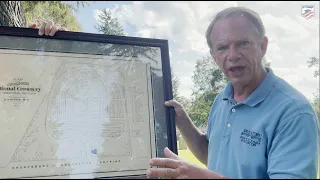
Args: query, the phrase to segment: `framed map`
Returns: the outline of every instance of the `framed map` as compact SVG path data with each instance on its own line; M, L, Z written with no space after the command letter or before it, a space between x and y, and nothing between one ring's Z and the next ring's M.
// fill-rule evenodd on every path
M177 154L175 125L173 108L164 107L164 102L172 98L172 89L168 45L166 40L70 32L57 32L55 36L39 36L37 29L6 27L0 27L0 143L2 147L0 151L0 178L97 178L144 177L150 159L154 157L163 157L163 148L168 147Z

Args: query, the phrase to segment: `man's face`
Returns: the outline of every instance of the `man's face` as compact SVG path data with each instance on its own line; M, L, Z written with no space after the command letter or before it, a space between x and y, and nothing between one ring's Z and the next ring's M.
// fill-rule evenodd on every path
M248 19L243 16L231 16L217 21L212 30L211 37L212 46L211 53L215 61L220 68L228 79L233 85L245 85L260 75L262 69L261 66L262 57L265 55L267 47L268 41L267 36L263 39L259 38L257 34L255 26Z

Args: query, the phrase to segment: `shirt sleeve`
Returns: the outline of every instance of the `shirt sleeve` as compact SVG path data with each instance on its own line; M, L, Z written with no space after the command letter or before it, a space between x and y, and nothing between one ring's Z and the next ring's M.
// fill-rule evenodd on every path
M268 173L270 178L292 178L313 179L317 179L318 167L319 143L319 134L318 121L314 115L310 114L300 114L290 120L285 124L277 130L273 139L270 150L268 154Z

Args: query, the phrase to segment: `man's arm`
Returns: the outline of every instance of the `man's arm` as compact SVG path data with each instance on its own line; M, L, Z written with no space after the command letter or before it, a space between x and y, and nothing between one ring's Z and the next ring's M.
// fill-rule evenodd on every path
M317 120L315 116L311 114L301 114L297 116L292 118L285 122L285 124L280 126L276 133L271 146L268 156L268 173L270 178L294 178L313 179L317 178L319 150L319 136L318 125Z
M165 105L174 107L175 112L176 116L176 124L183 137L191 151L195 156L197 158L204 164L206 165L207 163L208 151L208 140L206 139L206 135L199 130L192 122L190 118L186 112L183 106L178 102L174 100L170 100L170 101L165 102Z

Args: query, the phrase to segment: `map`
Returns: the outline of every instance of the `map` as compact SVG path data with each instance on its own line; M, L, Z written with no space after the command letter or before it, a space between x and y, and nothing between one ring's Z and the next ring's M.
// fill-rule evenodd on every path
M2 147L0 155L0 178L34 178L63 176L68 177L91 177L140 174L144 174L150 159L155 156L155 144L150 72L150 66L133 58L129 59L122 59L118 57L91 55L75 55L66 53L38 52L14 50L0 50L0 126L1 130L0 140Z

